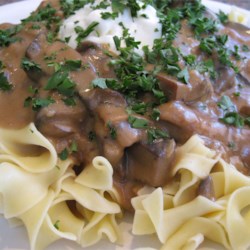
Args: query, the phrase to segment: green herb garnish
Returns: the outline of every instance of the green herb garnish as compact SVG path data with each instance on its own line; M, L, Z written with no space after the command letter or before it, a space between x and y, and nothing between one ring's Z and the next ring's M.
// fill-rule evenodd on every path
M229 18L228 19L228 14L227 14L220 10L218 14L217 15L217 16L222 24L226 24L228 22Z
M32 108L34 111L38 111L42 108L46 107L53 103L55 103L54 99L50 98L52 97L44 98L29 97L25 99L24 103L24 107L27 107L32 106Z
M244 119L239 113L235 112L227 112L222 119L221 117L220 120L221 121L225 123L225 124L232 125L236 127L239 127L240 128L244 126Z
M59 230L59 225L60 221L58 220L54 223L54 227L58 230Z
M78 35L76 39L77 43L80 44L83 40L85 38L92 32L93 32L95 28L99 23L97 22L93 22L84 30L82 27L78 26L75 27L75 31L77 34Z
M102 19L106 19L104 20L109 19L113 19L113 20L117 18L118 17L118 13L114 12L115 13L106 12L105 12L101 13L101 15Z
M8 79L7 78L4 73L5 72L0 72L0 90L4 91L8 91L12 89L13 87L13 85L9 83Z
M69 153L67 148L66 148L58 154L59 158L63 161L65 161L68 157Z
M110 121L107 123L107 127L108 127L111 138L114 140L117 138L117 134L116 129L112 124Z
M27 58L23 58L21 62L21 66L24 70L29 71L41 71L41 69L40 65L39 65L36 63L32 61Z
M140 129L144 129L148 127L148 121L144 119L138 118L133 116L129 116L128 118L128 122L129 122L132 128Z
M155 140L160 139L164 139L169 138L169 134L165 131L159 129L151 128L147 130L148 142L149 143L153 143Z
M10 45L12 43L14 43L21 40L21 38L16 36L15 35L22 29L22 25L17 25L8 29L3 29L5 30L0 29L0 47L6 47Z

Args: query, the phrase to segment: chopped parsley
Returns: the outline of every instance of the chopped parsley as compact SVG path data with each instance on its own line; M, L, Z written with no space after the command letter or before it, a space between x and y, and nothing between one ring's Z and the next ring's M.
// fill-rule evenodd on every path
M7 78L4 73L5 72L0 72L0 90L4 91L8 91L12 89L13 85L9 83L8 79Z
M249 52L250 50L248 46L244 44L242 46L242 51L245 52Z
M76 71L81 68L82 64L80 60L67 60L62 64L53 64L55 67L55 72L49 79L44 89L47 90L55 90L59 92L61 94L67 98L65 99L66 98L63 99L66 105L72 106L76 104L74 98L76 83L70 79L69 74L70 71Z
M123 13L124 9L125 11L126 5L125 1L121 0L111 0L112 11L114 12Z
M58 220L54 223L54 227L58 230L59 230L59 226L60 220Z
M218 120L226 124L235 126L236 127L241 128L246 124L248 124L248 118L245 118L238 113L235 106L231 100L228 96L222 96L220 100L217 104L224 112L224 116Z
M41 28L41 26L37 24L32 24L31 29L36 30L42 29Z
M6 47L10 45L12 43L14 43L21 40L21 38L17 36L14 36L22 29L22 25L17 25L7 29L0 29L0 47Z
M148 142L149 143L153 143L155 140L160 139L164 139L169 138L169 134L165 131L159 129L151 128L147 130Z
M67 160L67 159L69 155L68 149L66 148L64 149L58 154L59 158L63 161Z
M180 71L177 75L177 78L181 80L186 84L190 83L189 82L189 72L187 68L185 67L184 69Z
M76 32L78 36L77 36L76 40L78 44L79 45L83 40L85 38L92 32L93 32L95 28L99 23L97 22L92 22L85 30L81 27L80 26L76 26L75 28L75 32Z
M197 70L201 73L206 73L206 71L209 75L211 79L216 79L217 75L218 75L215 69L214 63L212 59L208 59L207 61L203 61L199 63L196 67Z
M61 85L65 86L64 81L67 81L68 77L68 72L62 71L56 71L49 79L47 85L45 86L45 90L53 90L53 89L57 90L57 88Z
M223 95L218 103L217 102L218 107L220 107L223 111L227 111L234 110L235 108L234 104L233 103L229 97L224 95L224 97Z
M191 20L190 19L190 23L194 28L195 35L198 37L204 33L208 34L211 33L215 33L213 32L217 31L217 25L216 21L210 18L208 18L204 16L196 18L195 18Z
M50 97L46 98L27 97L24 102L24 107L27 107L32 106L32 108L34 111L38 111L42 108L46 107L53 103L55 103L55 100Z
M4 65L2 61L0 61L0 69L1 71L4 67Z
M164 39L169 42L169 45L175 39L181 27L181 23L180 22L183 17L183 12L178 8L172 9L168 8L164 9L164 11L160 8L162 10L158 11L158 16L162 25L162 32Z
M228 39L228 35L225 34L223 35L216 36L216 40L218 41L218 44L223 45L225 45L227 43Z
M96 133L94 131L90 131L88 134L88 138L90 141L94 141L96 138Z
M148 121L144 119L135 117L136 116L129 116L128 118L128 122L129 122L132 128L141 129L149 128L148 127Z
M50 31L49 33L48 31L47 38L47 42L51 44L51 42L52 44L56 36L56 34L54 34L54 33Z
M62 98L63 101L66 106L75 106L76 104L76 99L72 96L70 97Z
M78 152L78 146L76 141L73 141L69 147L68 148L64 148L58 155L59 158L63 161L67 160L70 154Z
M250 116L246 118L245 119L245 125L246 123L249 127L250 125Z
M104 0L100 2L101 3L97 5L92 7L94 9L105 9L109 7L111 5L106 1L108 0Z
M218 54L220 62L226 66L228 66L232 68L237 74L239 71L239 70L237 66L235 66L230 57L231 56L231 52L227 49L225 48L219 48L218 50Z
M137 17L137 12L141 9L137 1L135 0L126 0L128 1L127 6L128 7L130 8L131 16L133 17Z
M78 152L78 145L76 141L73 141L70 146L69 152L71 153L75 153Z
M82 66L82 61L80 60L66 60L62 65L61 63L59 70L64 71L75 71L79 70Z
M242 94L239 92L235 92L232 94L236 97L238 97Z
M121 38L117 37L119 36L114 36L113 39L117 50L119 50L121 46Z
M225 124L232 125L236 127L240 128L244 126L244 119L239 113L235 112L227 112L222 119L221 117L220 120L221 121L225 123Z
M220 62L224 65L232 68L237 74L239 70L232 61L231 57L233 56L238 60L240 59L239 50L238 46L234 47L234 51L229 50L226 46L226 44L228 40L228 36L226 35L222 35L218 36L209 36L201 39L200 44L200 49L210 55L213 53L217 53Z
M94 3L94 0L90 1L92 0L87 1L83 0L60 0L60 5L65 17L67 17L73 14L74 14L75 11L83 7L88 3Z
M117 134L116 129L112 124L113 123L109 122L107 123L107 127L108 127L111 138L114 140L117 138Z
M105 12L101 13L101 15L102 19L106 19L104 20L109 19L116 19L118 17L118 13L114 12L115 13L106 12Z
M59 16L55 15L56 13L56 9L52 7L50 3L48 3L45 7L37 9L39 10L35 12L34 12L27 18L22 20L22 23L25 24L29 22L43 22L49 30L52 26L54 24L59 24L59 23L61 19Z
M216 42L215 37L205 37L207 38L202 38L200 42L200 49L205 52L209 54L212 54L213 51L216 46Z
M21 66L24 70L29 71L41 71L41 69L40 65L39 65L36 63L32 61L27 58L23 58L21 62Z
M227 14L220 10L218 14L217 15L217 16L222 24L226 24L228 22L229 18L228 19L228 14Z
M156 121L158 121L160 118L160 113L159 109L155 108L154 107L152 114L151 113L151 118Z
M124 94L125 96L135 98L142 93L151 92L157 98L159 102L164 102L165 97L163 92L159 88L158 81L156 77L152 73L145 70L145 63L144 59L133 50L137 43L133 39L129 39L130 36L128 34L124 34L126 35L125 39L127 47L123 48L119 48L120 53L120 57L111 60L110 63L114 70L118 79L106 82L107 86L112 89L117 90Z
M187 64L191 66L195 64L196 59L196 55L192 54L185 56L183 56L183 58Z
M144 115L147 111L148 105L144 102L138 102L140 103L136 103L130 106L131 111L132 111L138 114Z
M236 145L234 141L230 141L229 143L228 141L228 146L231 150L235 150Z
M235 60L240 60L241 58L240 54L239 53L239 47L236 45L234 45L234 50L232 51L232 55L237 59Z
M57 52L54 52L50 55L48 55L44 57L44 60L48 61L52 61L56 59L57 55Z
M97 78L92 81L92 86L96 88L97 87L103 89L104 89L108 88L106 83L106 79L104 78Z

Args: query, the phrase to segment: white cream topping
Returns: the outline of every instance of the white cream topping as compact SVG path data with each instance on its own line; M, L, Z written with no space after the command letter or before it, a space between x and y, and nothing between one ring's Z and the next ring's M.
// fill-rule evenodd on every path
M142 47L148 45L149 49L153 47L154 40L161 37L161 25L155 9L150 5L148 5L137 12L137 17L132 17L129 8L125 9L123 13L119 13L118 17L114 19L102 19L101 13L107 12L112 13L112 9L110 5L105 9L94 9L93 7L100 3L100 0L95 2L95 4L87 4L81 9L77 11L63 22L59 32L59 38L63 40L70 37L68 44L73 48L77 48L77 43L76 39L78 35L75 30L75 26L80 26L84 31L92 22L97 22L99 23L89 35L83 41L89 41L100 44L107 44L112 52L119 54L116 48L113 38L114 36L123 37L123 32L124 28L120 24L122 23L125 28L129 29L130 36L134 38L137 41L141 42L136 50L136 52L142 55L143 54ZM121 47L125 47L124 41L121 42ZM142 6L142 3L138 1L138 5Z

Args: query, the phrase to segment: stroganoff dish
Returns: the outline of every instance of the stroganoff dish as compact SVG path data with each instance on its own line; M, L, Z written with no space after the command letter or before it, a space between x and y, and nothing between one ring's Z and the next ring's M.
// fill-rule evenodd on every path
M0 25L0 211L9 221L16 220L26 227L32 249L43 249L56 240L63 238L75 241L84 247L93 245L104 238L122 245L122 233L118 225L124 212L133 214L133 235L156 234L164 249L198 249L204 241L209 240L227 249L247 249L250 245L249 234L250 148L250 31L244 25L229 21L227 15L222 12L215 14L204 7L200 1L168 1L66 0L43 1L37 10L17 25L6 23Z

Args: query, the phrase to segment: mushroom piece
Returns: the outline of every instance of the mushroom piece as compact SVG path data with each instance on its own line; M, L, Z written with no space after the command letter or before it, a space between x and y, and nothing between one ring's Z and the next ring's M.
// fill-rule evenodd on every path
M165 185L172 177L171 172L171 168L172 164L175 154L175 144L174 140L165 139L167 140L157 140L150 144L146 142L141 142L137 143L130 147L126 151L126 155L125 168L129 177L130 178L150 185L156 187Z
M215 201L216 197L215 199L215 193L213 184L213 180L212 180L211 176L208 176L208 177L201 181L199 186L198 189L197 194L200 195L201 195L213 201Z
M212 96L213 88L209 79L205 76L201 74L197 71L192 69L189 73L189 82L185 84L185 83L179 81L172 76L166 74L161 72L157 76L157 77L159 81L159 85L160 89L164 92L167 97L172 100L181 100L185 102L191 102L204 101Z

